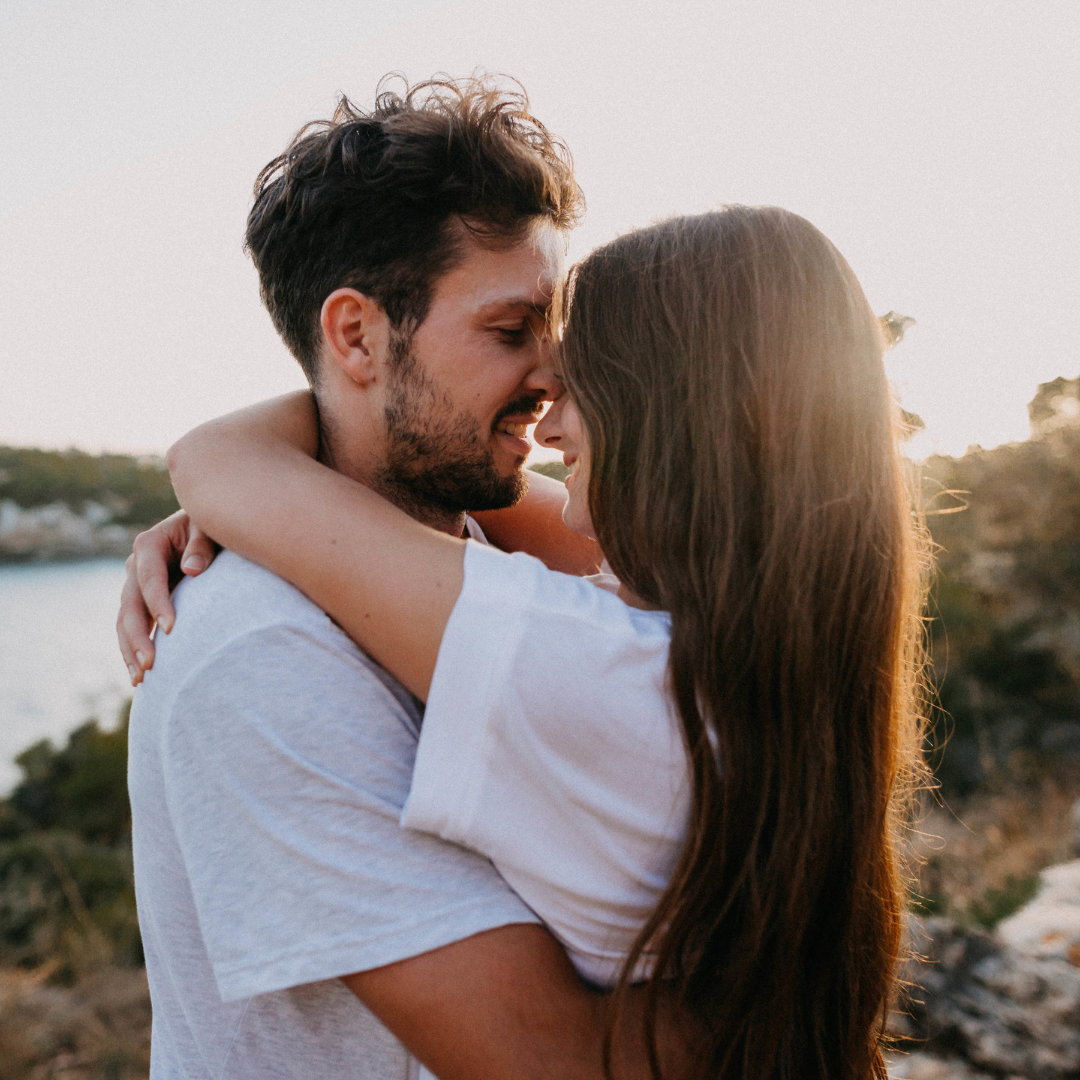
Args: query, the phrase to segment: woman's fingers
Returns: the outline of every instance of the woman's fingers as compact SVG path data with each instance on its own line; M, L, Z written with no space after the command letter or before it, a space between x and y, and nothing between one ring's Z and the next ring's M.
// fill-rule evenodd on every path
M120 649L133 686L138 685L142 680L144 673L153 664L154 648L149 635L154 621L143 600L135 569L136 557L133 553L126 562L127 573L121 596L121 604L116 626Z
M170 632L175 620L175 614L170 595L171 587L170 576L176 571L190 534L190 521L181 510L151 529L138 535L134 543L133 553L135 558L134 570L141 598L147 610L165 633Z
M171 576L176 573L182 555L188 547L192 531L189 519L182 510L135 537L132 554L127 561L127 573L121 596L121 604L117 622L117 631L121 652L133 684L137 686L154 662L155 650L150 635L155 622L167 633L176 619L170 595ZM204 536L196 551L203 551L208 542Z
M218 551L218 547L196 524L190 523L190 535L179 566L186 576L196 576L204 571L214 559Z

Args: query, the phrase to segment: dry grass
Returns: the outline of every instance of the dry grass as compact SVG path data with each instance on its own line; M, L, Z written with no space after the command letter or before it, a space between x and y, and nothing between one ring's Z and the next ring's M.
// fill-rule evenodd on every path
M0 1080L134 1080L148 1075L151 1013L145 972L111 962L103 943L77 931L65 935L63 957L35 969L0 968ZM1024 901L1040 869L1078 855L1070 808L1080 796L1080 769L1045 776L1027 785L1007 785L948 804L930 804L914 846L923 863L918 887L925 909L988 926Z
M150 1004L145 971L104 964L86 970L69 986L53 985L51 965L32 971L17 969L0 969L0 1080L134 1080L149 1075Z
M923 899L922 908L929 913L944 914L989 928L1031 897L1037 883L1037 873L1045 867L1077 857L1075 829L1070 809L1080 796L1080 770L1062 768L1027 785L1003 785L995 790L980 792L961 802L932 804L913 846L922 863L917 891Z

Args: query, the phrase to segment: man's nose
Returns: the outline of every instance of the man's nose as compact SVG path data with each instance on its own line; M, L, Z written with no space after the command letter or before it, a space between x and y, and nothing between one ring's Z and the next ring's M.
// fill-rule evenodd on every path
M540 362L528 375L525 380L525 385L531 392L537 392L540 396L539 400L556 401L563 393L563 385L557 375L553 358L549 355L545 355Z

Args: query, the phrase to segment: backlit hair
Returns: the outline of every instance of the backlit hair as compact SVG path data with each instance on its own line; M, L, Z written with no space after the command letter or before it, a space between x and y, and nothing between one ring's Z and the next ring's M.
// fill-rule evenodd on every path
M806 220L778 208L730 207L719 212L672 220L629 234L595 251L572 272L563 350L564 377L584 420L592 455L588 500L598 539L615 573L632 591L673 615L669 677L691 763L694 803L689 837L671 884L637 944L659 953L647 1024L669 989L702 1023L694 1076L734 1080L861 1080L885 1077L880 1045L901 939L906 880L897 857L899 835L914 783L922 781L921 620L926 563L922 530L909 506L897 445L899 414L883 372L883 333L850 267L831 243Z

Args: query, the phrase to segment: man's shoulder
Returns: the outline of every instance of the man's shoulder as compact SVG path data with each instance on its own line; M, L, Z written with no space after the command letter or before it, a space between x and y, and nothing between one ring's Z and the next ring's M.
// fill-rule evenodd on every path
M228 550L223 550L205 572L196 578L186 578L178 585L174 597L178 618L227 624L231 630L240 632L272 623L308 625L332 631L337 629L326 615L299 590L267 569Z
M355 645L331 619L299 590L271 572L231 552L223 551L203 575L180 583L174 598L178 618L170 636L159 639L154 671L148 676L146 690L164 706L164 699L217 697L226 694L260 706L287 701L293 708L298 697L308 695L325 706L376 707L405 712L412 724L418 721L418 705L396 680Z

